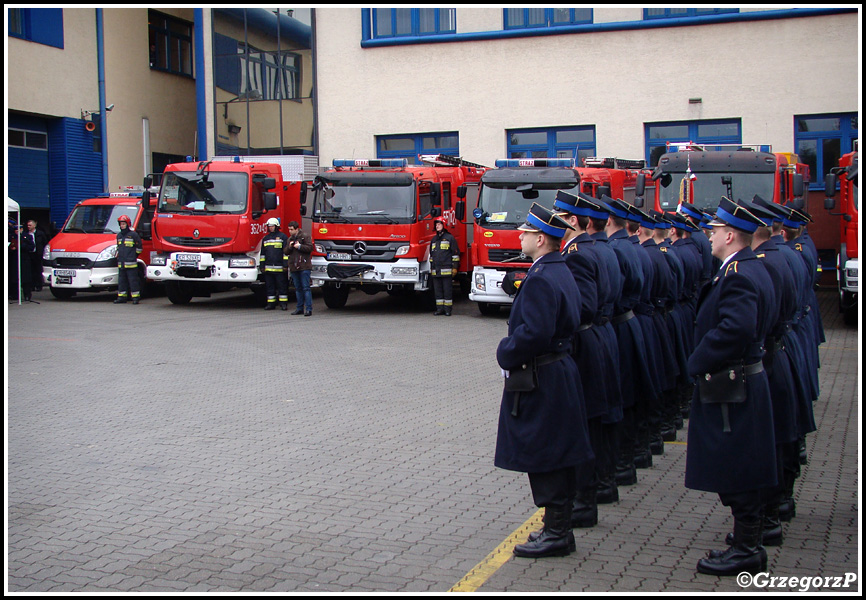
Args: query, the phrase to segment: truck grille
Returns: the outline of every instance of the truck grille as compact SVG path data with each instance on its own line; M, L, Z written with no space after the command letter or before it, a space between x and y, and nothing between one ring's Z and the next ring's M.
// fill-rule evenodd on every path
M59 257L54 260L56 267L65 268L86 269L92 267L93 261L83 257Z
M165 237L166 241L174 245L186 247L212 247L221 245L230 242L232 238L198 238L198 239L190 237Z
M489 260L493 262L502 262L511 259L515 259L521 255L521 250L517 249L490 249L488 253ZM525 262L531 262L531 260L527 257Z
M404 246L409 242L405 241L396 242L386 241L370 241L366 240L360 241L341 241L330 240L319 242L327 252L352 254L354 259L369 261L392 261L396 259L396 251L400 246ZM363 244L365 250L363 254L357 254L358 244Z

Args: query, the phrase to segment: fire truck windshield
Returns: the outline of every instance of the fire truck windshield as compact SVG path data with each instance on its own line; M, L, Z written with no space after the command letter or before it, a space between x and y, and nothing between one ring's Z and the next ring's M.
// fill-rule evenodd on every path
M410 180L410 185L357 185L343 181L330 181L326 183L317 185L315 189L313 209L313 220L319 222L381 224L402 224L414 222L416 211L415 193L416 187Z
M215 172L206 172L204 176L191 172L169 172L164 174L157 210L164 213L190 213L197 212L242 214L246 211L248 203L249 181L247 174L234 172Z
M524 223L528 212L534 201L548 208L552 208L555 200L557 190L562 190L573 193L578 192L577 185L566 183L531 183L531 190L529 185L507 185L497 182L483 184L481 190L478 205L482 212L479 223L483 226L489 228L511 229Z
M696 178L693 182L693 194L691 198L691 203L701 210L709 209L713 210L717 208L722 196L730 197L733 201L744 200L751 200L756 194L767 200L775 199L774 188L774 172L741 173L733 172L708 172L702 171L693 173ZM661 210L670 212L675 211L680 201L681 182L686 173L670 172L672 179L669 186L659 185L659 202ZM723 182L723 178L731 177L730 183Z
M132 205L78 205L68 219L62 231L64 233L109 234L116 234L120 230L117 220L120 216L127 215L134 224L140 207Z

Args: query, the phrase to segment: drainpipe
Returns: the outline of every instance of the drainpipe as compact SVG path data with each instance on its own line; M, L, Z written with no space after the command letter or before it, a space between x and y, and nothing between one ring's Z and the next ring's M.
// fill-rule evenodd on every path
M104 193L108 192L109 181L108 170L107 135L107 117L105 91L104 45L103 24L103 8L97 8L96 13L98 76L98 85L101 137L103 188Z

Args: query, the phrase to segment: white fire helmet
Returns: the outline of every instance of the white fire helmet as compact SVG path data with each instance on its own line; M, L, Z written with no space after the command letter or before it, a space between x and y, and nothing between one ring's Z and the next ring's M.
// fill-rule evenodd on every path
M267 226L274 226L279 227L280 225L279 219L274 217L270 217L266 222Z

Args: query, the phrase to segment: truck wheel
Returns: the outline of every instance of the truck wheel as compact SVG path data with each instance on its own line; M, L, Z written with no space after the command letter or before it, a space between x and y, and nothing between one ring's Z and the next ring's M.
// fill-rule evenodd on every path
M478 302L478 308L482 315L489 316L497 315L499 312L499 305L494 303Z
M185 284L178 282L166 282L165 287L166 295L172 304L183 305L188 304L192 298L192 292Z
M57 299L62 300L66 300L71 298L76 295L76 291L70 289L50 287L50 291L53 296Z
M332 284L326 284L323 288L323 298L327 307L333 309L343 308L348 300L349 289L346 285L338 287Z

